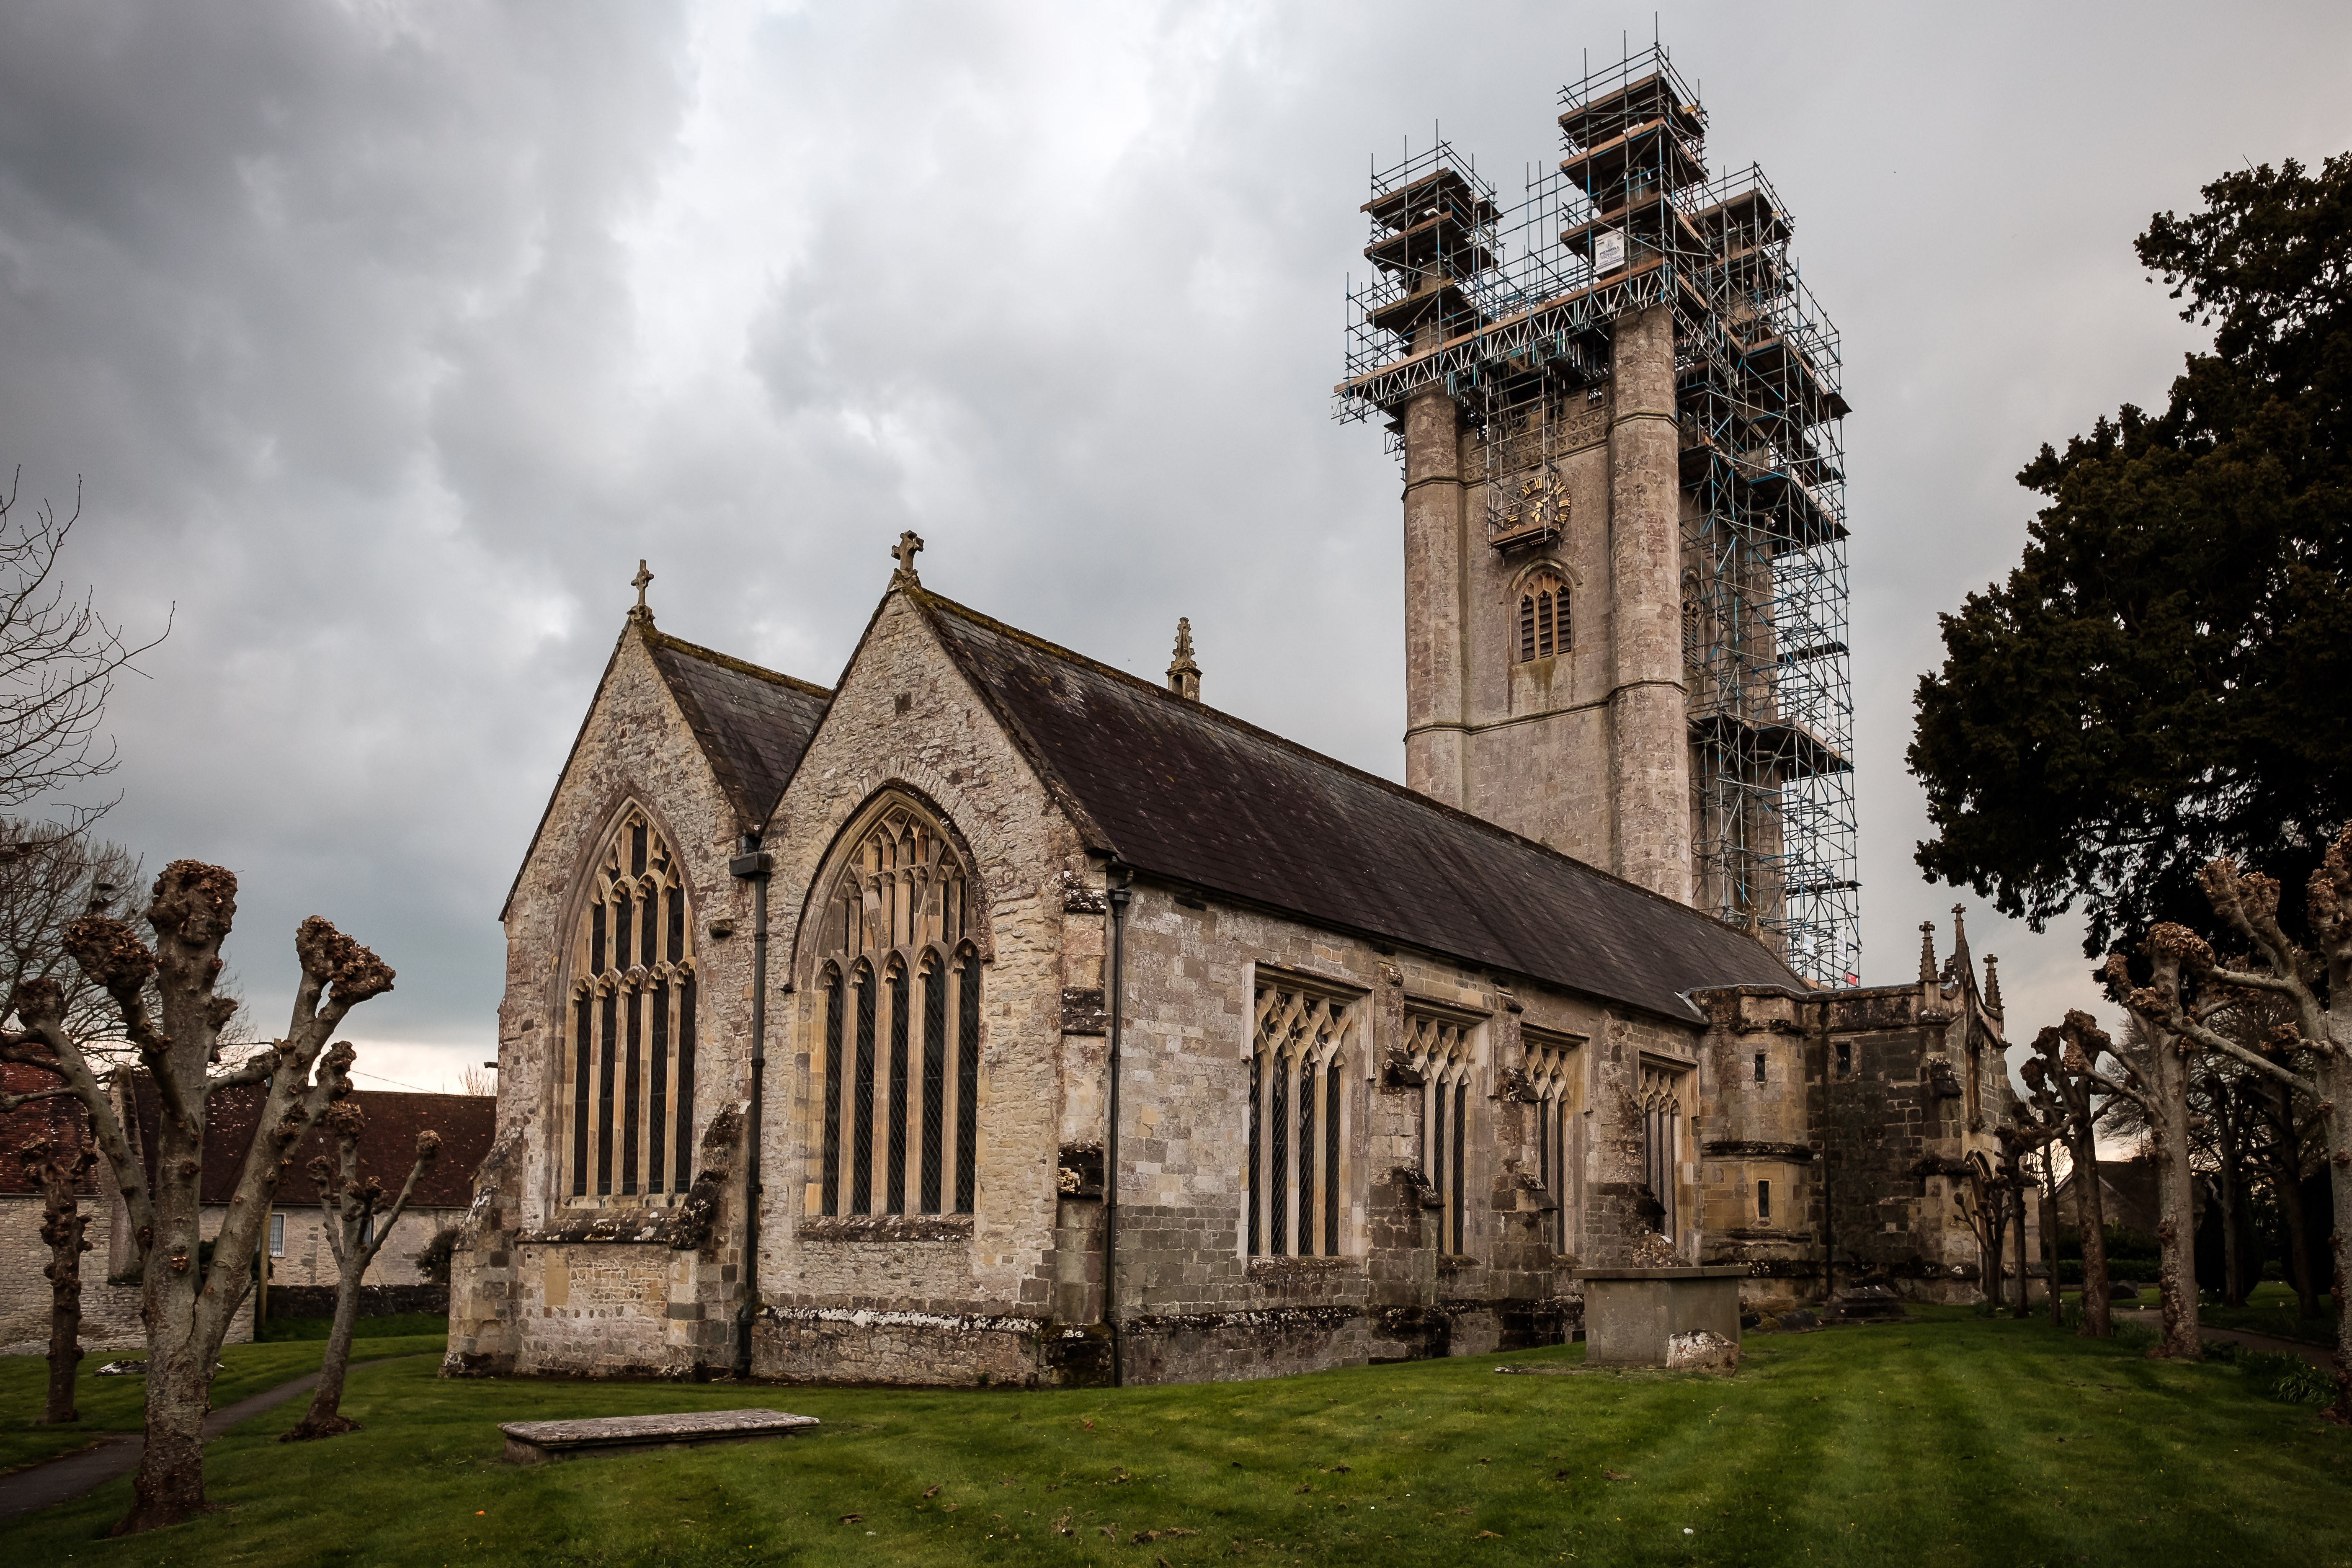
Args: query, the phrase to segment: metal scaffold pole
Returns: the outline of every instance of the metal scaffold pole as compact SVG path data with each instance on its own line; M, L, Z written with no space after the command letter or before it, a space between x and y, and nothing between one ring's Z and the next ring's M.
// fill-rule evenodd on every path
M1758 167L1711 176L1705 159L1706 113L1662 46L1652 45L1560 90L1562 159L1529 177L1522 201L1510 208L1444 140L1371 177L1370 277L1349 286L1346 376L1334 391L1337 417L1387 419L1391 452L1402 452L1400 412L1413 396L1440 388L1455 401L1482 456L1475 488L1488 544L1507 553L1549 543L1564 531L1570 503L1559 464L1581 408L1605 399L1620 320L1663 305L1672 312L1681 489L1682 637L1691 748L1692 901L1771 942L1797 972L1823 984L1858 984L1860 962L1841 350L1838 332L1798 273L1788 210Z

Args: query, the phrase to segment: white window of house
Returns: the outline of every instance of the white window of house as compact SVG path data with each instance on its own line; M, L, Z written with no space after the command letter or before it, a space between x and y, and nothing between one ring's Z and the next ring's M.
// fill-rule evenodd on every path
M375 1234L375 1215L370 1215L362 1217L359 1237L359 1244L362 1248L372 1244Z
M271 1257L283 1257L285 1253L285 1231L286 1216L281 1214L272 1214L269 1218L268 1252Z

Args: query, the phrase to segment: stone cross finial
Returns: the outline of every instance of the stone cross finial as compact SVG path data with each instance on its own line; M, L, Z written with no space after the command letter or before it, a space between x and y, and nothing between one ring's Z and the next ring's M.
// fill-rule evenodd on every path
M1172 660L1167 671L1169 689L1188 700L1199 700L1200 669L1194 658L1189 617L1180 617Z
M925 542L912 530L902 531L898 542L890 552L899 564L893 577L893 584L920 586L915 563L915 557L925 546Z
M636 574L631 581L637 592L636 603L628 615L633 621L650 623L654 618L646 601L646 590L655 576L647 568L646 562L641 558Z

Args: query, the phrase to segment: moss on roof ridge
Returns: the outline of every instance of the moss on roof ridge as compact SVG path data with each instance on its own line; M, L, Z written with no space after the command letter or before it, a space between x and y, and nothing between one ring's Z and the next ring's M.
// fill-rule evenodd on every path
M656 645L723 668L768 682L791 688L808 695L829 699L833 694L832 690L811 682L700 645L694 644L655 627L647 627L647 637Z

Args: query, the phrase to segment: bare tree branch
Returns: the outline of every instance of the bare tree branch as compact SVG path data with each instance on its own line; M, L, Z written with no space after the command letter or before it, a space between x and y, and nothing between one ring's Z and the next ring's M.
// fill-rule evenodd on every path
M58 558L81 515L81 485L78 479L73 510L62 520L46 500L25 516L18 506L19 468L0 500L0 808L17 806L71 783L105 775L119 761L111 742L101 746L97 731L118 674L140 673L134 661L167 637L171 629L137 644L97 611L90 594L76 598L57 580Z

